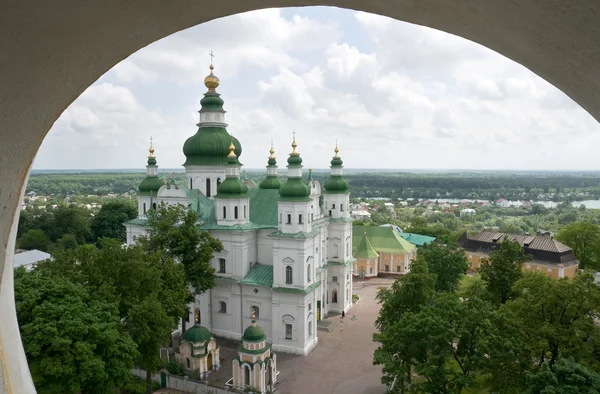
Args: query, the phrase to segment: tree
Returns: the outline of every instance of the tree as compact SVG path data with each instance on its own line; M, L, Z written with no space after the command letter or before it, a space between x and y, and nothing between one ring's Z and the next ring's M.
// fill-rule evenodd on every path
M98 213L94 217L91 222L91 230L95 241L103 237L117 239L123 242L126 240L126 232L123 223L136 217L137 215L137 210L134 204L127 200L116 200L104 204Z
M427 263L430 272L436 275L435 291L441 292L453 292L458 290L461 278L465 275L469 266L469 263L463 250L454 245L442 245L438 243L427 245L419 251Z
M597 225L584 221L567 224L559 233L556 238L568 246L572 248L575 255L580 263L580 268L600 269L600 229Z
M576 363L572 360L562 359L551 368L548 363L544 363L539 371L527 376L527 389L526 393L531 394L577 394L581 393L590 394L600 394L600 374L587 368L580 364Z
M52 222L52 227L45 231L54 243L65 234L73 234L76 238L78 244L84 244L86 241L91 239L90 220L90 212L83 208L78 207L74 205L70 205L66 206L59 206L54 212L54 218Z
M504 304L510 298L512 287L515 283L522 275L522 264L531 258L526 255L518 242L509 239L505 239L498 248L489 253L489 258L482 260L479 270L482 278L486 283L487 290L489 295L494 302Z
M58 247L61 249L74 249L78 246L76 237L72 234L64 234L58 241Z
M158 209L149 211L148 216L148 236L138 239L145 249L151 251L164 251L168 257L172 257L183 264L187 281L193 286L197 293L202 293L215 286L215 271L211 264L214 253L222 251L222 243L217 239L212 237L208 232L199 230L197 226L197 214L193 211L179 205L173 206L160 205Z
M560 358L571 357L577 362L592 362L596 367L600 367L600 363L593 361L594 344L598 343L600 331L593 321L600 315L600 288L595 284L592 274L581 274L572 279L568 278L555 279L541 273L527 273L514 286L516 298L505 304L502 310L509 318L519 325L528 359L532 361L534 370L547 363L551 369Z
M382 350L374 355L374 363L384 365L384 374L381 382L389 384L398 375L402 391L405 383L411 383L411 359L392 345L396 343L396 337L401 334L391 328L398 323L405 314L418 311L433 300L435 293L435 275L429 273L427 264L423 259L418 257L411 265L411 269L409 273L396 279L390 289L384 288L379 291L376 298L382 305L375 324L381 333L373 335L373 340L382 343Z
M137 346L140 356L137 361L147 372L148 393L151 388L151 376L160 366L160 348L169 342L171 332L177 325L179 319L187 309L187 303L191 297L185 275L183 266L161 251L146 251L140 244L123 248L118 240L104 238L99 241L100 250L93 245L83 245L74 250L61 250L55 254L53 262L39 264L37 269L62 275L76 283L85 284L94 297L117 305L118 314L125 329Z
M487 370L489 360L488 353L493 350L490 346L493 342L492 338L500 335L495 326L495 311L489 303L479 299L474 299L464 302L459 299L456 294L446 293L437 296L432 304L423 306L418 312L406 312L396 323L380 334L375 334L373 339L381 343L374 356L374 363L383 365L383 371L389 380L393 376L409 376L410 370L407 366L412 366L416 374L425 379L419 379L414 385L418 391L433 393L459 393L466 388L477 388L476 375Z
M482 299L486 299L487 295L486 283L482 279L480 274L476 273L476 274L469 276L463 276L460 282L458 292L459 296L465 299L468 299L476 297Z
M116 305L104 300L94 299L83 285L72 282L58 275L52 275L36 270L28 272L22 268L15 270L15 299L23 344L37 392L41 394L88 393L101 394L114 392L114 388L124 384L138 355L136 346L121 324Z
M51 248L52 243L47 235L41 230L31 229L24 233L19 239L17 243L19 248L29 250L37 249L46 252L48 252Z

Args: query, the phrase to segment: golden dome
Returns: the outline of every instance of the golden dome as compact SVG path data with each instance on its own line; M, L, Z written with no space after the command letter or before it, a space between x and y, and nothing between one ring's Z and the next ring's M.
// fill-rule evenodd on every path
M149 153L151 154L148 156L152 158L155 157L154 154L155 151L152 145L151 145L149 149Z
M235 153L234 154L235 148L235 147L232 140L229 147L229 152L230 150L228 157L233 158L237 157Z
M269 151L270 155L268 158L271 159L275 159L276 157L274 155L275 152L272 144L271 147Z
M220 82L218 78L213 73L214 66L211 64L209 67L211 71L210 72L209 76L208 76L204 79L204 83L207 88L208 88L209 92L214 92L217 87L218 87Z
M294 135L293 141L291 145L293 149L292 153L290 154L293 155L299 155L299 152L296 151L297 145L296 141L295 140L295 132Z
M339 158L339 151L338 146L336 141L336 146L334 150L335 154L334 158Z

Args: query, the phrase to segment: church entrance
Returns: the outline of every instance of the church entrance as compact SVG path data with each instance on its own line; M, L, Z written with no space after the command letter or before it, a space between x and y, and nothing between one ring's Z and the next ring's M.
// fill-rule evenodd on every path
M210 351L207 357L207 369L208 371L212 370L213 364L213 356L211 352Z
M365 273L364 269L361 269L359 275L360 279L364 279L365 275Z

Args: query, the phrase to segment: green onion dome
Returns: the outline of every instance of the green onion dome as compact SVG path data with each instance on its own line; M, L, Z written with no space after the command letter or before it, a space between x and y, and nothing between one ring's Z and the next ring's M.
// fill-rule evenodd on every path
M304 182L308 185L310 185L311 181L313 180L312 175L312 168L309 168L309 174L307 180Z
M200 99L201 108L200 112L224 112L223 108L224 102L219 93L213 92L207 92L201 100Z
M156 195L161 186L165 183L158 177L158 173L156 170L155 174L152 174L157 167L157 163L156 158L154 155L154 149L152 144L149 149L150 154L149 154L147 163L147 174L146 178L142 181L138 187L138 189L141 195L147 195L151 194Z
M272 173L268 173L267 177L260 182L259 187L261 189L279 189L282 184L281 180L277 177L276 172L276 158L274 155L275 151L271 145L270 154L268 160L268 164L267 168L273 168Z
M307 198L310 194L310 190L307 184L300 178L288 178L284 184L279 188L279 194L281 198L289 198L293 199L300 198Z
M181 342L190 342L194 343L203 342L210 340L214 335L205 327L199 324L195 324L192 328L187 329L181 337Z
M248 186L240 179L238 174L234 175L228 175L224 181L218 186L216 198L248 198ZM235 146L231 139L229 149L229 154L227 157L227 162L228 166L236 168L240 165L234 152Z
M235 138L230 135L224 127L211 126L213 127L201 127L195 135L187 139L183 147L183 152L186 157L186 162L182 165L186 166L191 165L208 165L223 166L227 164L227 157L229 150L228 148L232 140L235 147L235 154L238 159L242 153L242 148L240 142Z
M252 320L251 326L247 327L244 332L243 336L243 340L246 341L255 342L262 341L266 339L266 336L264 331L261 327L256 325L256 321Z
M341 170L343 162L339 154L339 150L336 144L335 155L331 162L332 169L336 168L340 169L340 175L331 175L330 177L324 184L325 194L344 194L349 193L349 183L345 180L341 174Z

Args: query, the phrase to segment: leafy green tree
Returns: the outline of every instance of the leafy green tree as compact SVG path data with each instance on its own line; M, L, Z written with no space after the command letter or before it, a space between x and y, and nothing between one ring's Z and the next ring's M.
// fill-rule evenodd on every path
M487 291L486 284L481 277L479 273L469 276L463 276L460 282L458 292L459 296L465 299L478 298L483 299L487 299Z
M80 284L74 283L63 277L36 270L28 273L22 268L15 271L15 299L23 344L37 392L41 394L86 393L94 394L113 393L115 388L124 384L139 353L136 349L136 345L124 330L115 304L92 297L87 288Z
M533 368L540 368L546 361L551 369L560 358L571 357L577 362L586 361L593 362L594 345L598 343L600 331L593 321L600 315L600 288L595 284L592 274L582 274L573 279L567 278L555 279L541 273L527 273L513 286L517 297L504 305L503 310L507 316L521 327L521 331L525 337L523 341L528 359L534 361ZM595 361L596 367L600 367L600 363Z
M498 248L489 253L489 258L482 260L479 272L482 278L486 283L488 293L492 301L503 304L511 297L511 288L522 275L522 264L531 258L524 253L523 249L518 242L509 239L505 239Z
M168 257L171 257L182 263L188 281L195 289L197 293L201 293L215 286L215 271L211 265L211 261L214 256L214 252L222 251L222 243L217 239L212 237L208 232L199 230L197 226L197 214L193 211L180 206L168 206L161 204L158 209L149 211L148 216L149 236L138 239L145 249L151 251L164 251Z
M58 241L58 247L61 249L74 249L78 246L76 237L72 234L64 234Z
M600 269L600 228L596 225L586 221L582 221L569 224L560 231L556 238L568 246L572 248L575 255L580 263L580 268Z
M19 248L29 250L37 249L46 252L50 251L52 243L48 236L41 230L31 229L26 232L18 239L17 243Z
M427 264L421 255L416 260L412 262L410 272L397 278L389 289L385 288L380 289L375 299L382 305L376 323L377 328L381 331L385 331L389 327L394 324L401 318L404 313L411 312L416 312L423 306L432 302L435 292L436 276L430 272Z
M600 374L568 359L562 359L551 368L548 363L544 363L539 371L527 376L527 394L600 394Z
M49 237L55 242L66 234L71 234L75 236L78 244L82 244L91 239L90 220L90 214L89 210L72 205L60 206L54 211L54 217L51 228L46 231Z
M437 243L424 246L419 252L427 263L430 272L436 275L435 291L454 292L458 290L461 278L465 275L469 266L469 263L463 250L452 244L447 246Z
M133 202L126 200L116 200L104 204L98 213L94 217L91 222L91 229L94 240L98 240L100 238L110 238L117 239L123 242L126 240L126 232L123 223L136 217L137 215L137 209Z

